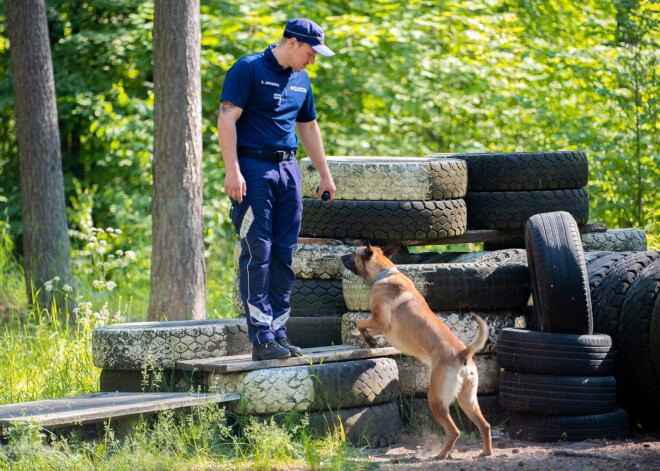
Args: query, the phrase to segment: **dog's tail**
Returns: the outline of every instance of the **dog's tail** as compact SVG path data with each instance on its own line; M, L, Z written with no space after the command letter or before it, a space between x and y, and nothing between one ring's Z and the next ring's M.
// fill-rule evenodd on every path
M468 360L472 358L475 354L483 349L486 343L489 334L489 330L485 322L478 315L474 314L472 316L475 321L479 324L479 333L477 339L469 345L460 354L460 359L462 364L466 364Z

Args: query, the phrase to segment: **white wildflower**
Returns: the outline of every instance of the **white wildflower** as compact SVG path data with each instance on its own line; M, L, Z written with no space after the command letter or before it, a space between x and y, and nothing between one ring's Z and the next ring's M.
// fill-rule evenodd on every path
M44 287L48 293L49 292L52 291L53 287L52 285L52 281L48 281L44 283Z
M122 234L122 230L120 229L115 229L115 234L119 235Z
M117 286L114 282L110 281L106 282L106 288L110 291L111 291Z
M124 253L122 250L118 250L115 252L116 256L121 257L125 254Z
M73 289L70 285L66 284L64 284L62 288L64 292L70 293Z
M134 251L130 251L130 250L125 252L125 256L130 260L135 261L137 260L136 254Z
M106 227L106 232L110 233L114 233L114 229L110 227L108 227L107 229Z
M53 278L53 281L58 282L60 281L60 277L56 276Z
M105 282L101 280L93 280L93 286L98 289L100 290L104 288L105 286Z

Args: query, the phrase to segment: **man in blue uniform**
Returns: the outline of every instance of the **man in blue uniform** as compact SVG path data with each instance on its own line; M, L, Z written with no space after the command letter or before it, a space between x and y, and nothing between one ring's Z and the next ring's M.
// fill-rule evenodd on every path
M232 201L232 220L241 243L240 270L240 291L246 314L249 338L253 345L252 359L257 360L283 358L300 353L301 349L291 344L287 338L285 325L290 313L290 295L295 278L291 265L299 233L302 209L301 190L301 172L295 157L300 141L320 174L318 197L328 192L332 201L336 189L326 161L309 77L305 69L308 64L313 64L317 53L328 57L335 54L324 44L324 32L315 22L297 17L287 22L281 43L267 47L265 51L240 58L228 72L223 87L218 125L218 136L226 171L224 188Z

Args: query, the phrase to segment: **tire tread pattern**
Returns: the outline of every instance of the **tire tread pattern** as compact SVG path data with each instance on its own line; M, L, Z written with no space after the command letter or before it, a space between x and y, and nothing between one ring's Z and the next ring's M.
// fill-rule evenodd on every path
M378 243L393 240L432 240L461 235L465 232L467 221L467 210L463 199L454 199L427 201L352 201L336 200L326 203L315 199L303 198L303 208L300 237L317 237L363 239Z
M585 225L589 218L589 203L587 191L583 189L566 190L489 192L468 192L465 197L467 208L467 227L472 230L481 229L516 230L524 229L527 220L535 214L558 211L565 211L571 214L579 226Z
M574 189L586 186L588 179L588 161L585 152L568 151L558 152L489 153L450 154L448 157L465 160L467 164L468 178L468 191L474 192L495 191L513 191L567 189Z

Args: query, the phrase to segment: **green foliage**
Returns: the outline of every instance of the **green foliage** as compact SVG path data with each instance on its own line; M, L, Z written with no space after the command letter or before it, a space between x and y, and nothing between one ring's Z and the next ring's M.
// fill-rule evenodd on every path
M354 0L221 2L206 0L201 4L205 238L209 265L219 264L210 278L210 312L226 315L226 299L217 299L218 290L224 288L233 230L228 220L228 200L222 190L224 173L216 136L217 111L224 75L235 60L278 41L286 18L309 15L327 29L327 42L338 54L309 67L327 154L331 155L422 155L433 152L585 150L591 163L590 190L592 218L614 227L646 227L654 234L659 231L653 212L660 198L654 188L660 180L658 140L658 38L659 6L648 0L593 0L575 4L551 0L539 3L526 0L414 0L404 5L393 1L366 2ZM66 189L71 225L77 225L75 203L81 193L92 192L95 202L91 216L98 227L112 227L133 233L141 244L149 245L149 224L153 122L152 1L135 0L87 2L80 0L47 0L60 125ZM7 215L19 255L21 251L20 196L8 42L4 6L0 5L0 168L0 185L7 200Z

